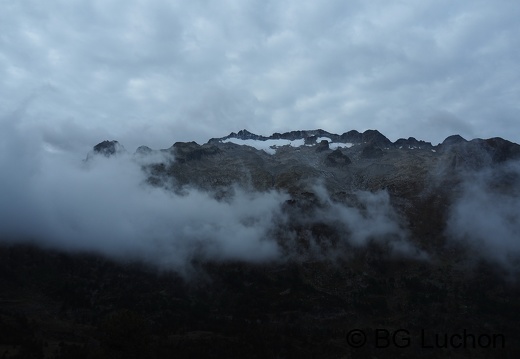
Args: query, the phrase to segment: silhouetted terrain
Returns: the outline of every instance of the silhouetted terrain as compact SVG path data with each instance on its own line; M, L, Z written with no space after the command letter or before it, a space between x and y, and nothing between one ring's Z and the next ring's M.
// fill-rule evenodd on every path
M91 245L67 246L63 242L27 236L22 239L11 233L0 248L0 355L6 358L167 358L178 357L239 358L351 358L409 357L513 358L520 354L520 285L518 281L520 177L520 145L499 138L468 140L453 135L437 146L413 138L390 141L377 131L349 132L339 135L317 130L258 136L244 130L203 144L177 143L163 151L141 146L132 156L116 141L105 141L95 146L84 163L90 174L100 163L110 165L131 158L144 174L143 188L153 194L172 197L171 217L147 227L151 241L138 242L140 252L125 244L110 246L111 237L93 239ZM366 334L366 343L352 342L352 329ZM114 213L114 227L125 227ZM81 218L69 228L83 228ZM174 229L161 236L170 222ZM55 230L56 236L75 233ZM146 224L153 216L139 219Z

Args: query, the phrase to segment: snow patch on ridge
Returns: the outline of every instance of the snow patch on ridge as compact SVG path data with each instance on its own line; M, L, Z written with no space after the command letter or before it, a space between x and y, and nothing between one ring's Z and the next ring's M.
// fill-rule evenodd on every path
M320 141L327 140L329 143L329 148L333 150L340 148L349 148L353 146L355 144L351 143L337 143L333 142L331 138L327 137L321 137L317 138L317 143L322 142Z
M303 139L294 140L294 141L279 139L271 139L263 141L259 140L247 139L245 140L233 138L228 138L228 139L221 141L225 143L229 142L240 145L245 145L256 148L256 149L265 151L267 153L272 155L276 153L276 148L283 146L299 147L305 144Z
M245 139L229 138L221 141L224 143L231 143L253 147L259 150L262 150L267 153L273 155L276 153L277 148L284 146L290 146L295 148L300 147L304 145L304 139L291 140L283 139L269 139L265 140ZM349 148L353 146L353 143L337 143L333 142L329 137L319 137L317 140L317 144L323 140L327 140L329 143L329 148L333 150L340 148ZM307 145L308 146L312 146L315 144Z

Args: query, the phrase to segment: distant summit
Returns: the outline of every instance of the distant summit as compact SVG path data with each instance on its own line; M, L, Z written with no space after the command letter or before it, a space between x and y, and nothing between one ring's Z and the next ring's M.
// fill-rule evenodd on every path
M464 143L469 142L461 136L457 134L458 135L452 135L446 138L442 143L443 146L448 146L461 143Z
M108 141L110 140L106 140L99 143L93 147L92 151L88 153L86 160L90 160L93 156L97 155L101 155L106 157L110 157L120 153L126 153L126 150L118 141L114 140Z
M111 141L106 140L96 145L93 149L94 153L99 154L101 154L107 157L108 157L117 153L125 151L124 146L120 145L118 141L113 140Z
M238 133L233 132L229 135L226 137L231 138L235 138L245 140L251 139L256 140L264 140L269 139L266 137L257 135L250 132L245 129L238 131Z

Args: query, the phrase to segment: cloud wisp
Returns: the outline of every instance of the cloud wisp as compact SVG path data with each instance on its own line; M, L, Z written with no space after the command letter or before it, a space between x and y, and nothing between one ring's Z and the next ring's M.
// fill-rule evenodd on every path
M474 173L466 174L466 178L462 185L462 190L459 196L452 205L446 231L447 235L466 244L482 257L502 265L507 269L516 271L520 270L520 162L508 162Z
M371 250L382 249L383 256L389 258L394 257L407 258L417 260L427 260L429 255L414 244L406 225L406 221L400 217L392 205L387 191L372 192L360 191L350 194L350 199L344 200L333 200L325 187L320 184L313 186L313 194L310 201L310 205L304 200L297 206L287 211L292 228L287 229L285 236L289 238L286 244L290 256L296 254L305 258L309 257L320 258L348 258L354 255L358 249L363 250L367 248Z
M146 184L146 174L142 169L143 159L124 152L109 158L100 155L92 156L85 162L75 154L47 150L37 131L23 132L15 121L11 121L2 131L1 140L2 144L0 186L0 232L2 240L10 242L27 241L45 246L75 251L91 251L123 259L143 260L158 266L183 271L187 268L192 260L242 260L250 262L276 260L280 251L270 231L280 217L280 208L287 196L279 192L247 193L237 188L227 201L217 201L211 194L187 188L180 194Z

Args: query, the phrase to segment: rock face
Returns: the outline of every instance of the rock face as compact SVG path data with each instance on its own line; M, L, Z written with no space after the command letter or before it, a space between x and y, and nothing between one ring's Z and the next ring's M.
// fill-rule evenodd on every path
M352 162L349 157L342 153L342 151L338 149L334 150L334 151L327 155L326 160L326 164L330 165L331 166L343 166L351 164Z
M392 145L392 142L378 131L376 130L366 130L362 135L362 142L365 143L371 144L373 146L381 148L386 148Z
M392 201L412 225L412 231L423 240L442 237L443 226L442 221L443 215L452 198L460 191L460 184L468 174L486 168L493 168L507 161L520 159L520 145L499 138L466 140L457 135L448 137L442 144L435 146L414 138L400 139L393 143L377 131L350 131L339 135L320 130L297 131L261 136L243 130L222 138L215 138L202 145L192 142L178 142L168 149L160 150L172 154L176 160L142 167L148 172L150 184L174 189L189 186L224 196L236 185L251 191L281 190L287 192L298 203L307 201L305 194L313 194L317 183L321 184L331 196L345 199L357 191L387 191ZM113 156L122 148L117 141L104 141L94 147L92 152L106 156ZM255 145L270 141L280 144L274 150L268 151L250 146L225 141L228 139L247 140L249 144ZM143 146L135 152L140 156L156 152ZM433 218L425 221L424 212Z
M329 146L329 142L326 140L322 140L316 147L316 152L321 152L325 151L330 150Z
M412 137L399 139L393 143L377 130L368 130L362 133L352 130L339 135L319 129L315 130L301 130L264 136L253 134L245 129L221 138L214 138L202 145L192 142L178 142L168 149L161 150L174 155L175 161L153 166L154 183L170 183L178 186L191 185L207 190L217 190L235 184L257 190L282 189L292 192L306 192L320 179L332 193L343 191L389 189L395 193L410 192L415 188L417 193L427 182L438 183L440 174L454 182L465 172L520 158L520 145L499 138L466 140L458 135L450 136L437 146ZM95 146L89 155L98 154L109 157L125 150L117 141L103 141ZM260 144L272 141L282 143L271 153L254 147L228 142L229 139L248 140L250 144ZM146 146L140 146L135 153L144 156L155 152ZM296 146L288 145L291 141L302 141Z
M102 142L93 147L93 151L97 154L101 154L107 157L114 155L119 152L124 151L124 147L120 145L118 141L113 140L111 141L106 140Z
M219 148L215 146L207 145L202 146L193 141L191 142L176 142L169 151L173 151L175 156L178 161L183 163L195 160L199 160L205 157L210 156L216 155L220 152Z
M412 137L407 138L409 139L399 139L395 142L393 144L394 146L399 148L416 149L432 149L433 147L431 143L423 141L419 141Z
M287 192L300 209L305 212L315 205L306 205L310 194L315 197L315 186L320 183L331 196L339 201L348 201L356 191L387 191L392 203L410 225L411 235L427 246L433 246L443 239L445 227L445 213L451 202L461 191L461 184L469 173L488 167L492 168L508 161L520 159L520 145L499 138L465 141L459 136L452 136L437 146L413 138L403 139L390 143L383 135L376 131L361 133L352 130L339 136L321 130L308 131L294 131L265 137L242 132L240 137L256 138L258 142L279 139L286 141L304 140L298 146L280 145L272 154L254 147L227 142L221 139L213 139L203 145L193 143L176 143L170 150L175 151L176 161L161 167L156 166L152 183L177 188L192 186L224 196L234 184L252 191L281 190ZM510 189L515 184L503 184ZM319 137L332 140L318 141ZM344 143L344 147L334 148Z
M101 155L106 157L110 157L122 153L126 153L125 149L118 141L114 140L108 141L110 140L106 140L99 143L93 147L92 151L87 154L86 161L90 160L94 157L92 156Z
M363 147L363 149L361 155L363 158L370 159L375 159L380 158L384 156L384 153L382 149L371 143L368 145Z
M449 146L456 144L466 143L468 141L459 135L452 135L448 137L442 142L442 146L444 147Z
M351 143L362 143L363 141L363 135L357 131L356 130L352 130L347 132L340 135L340 142Z

